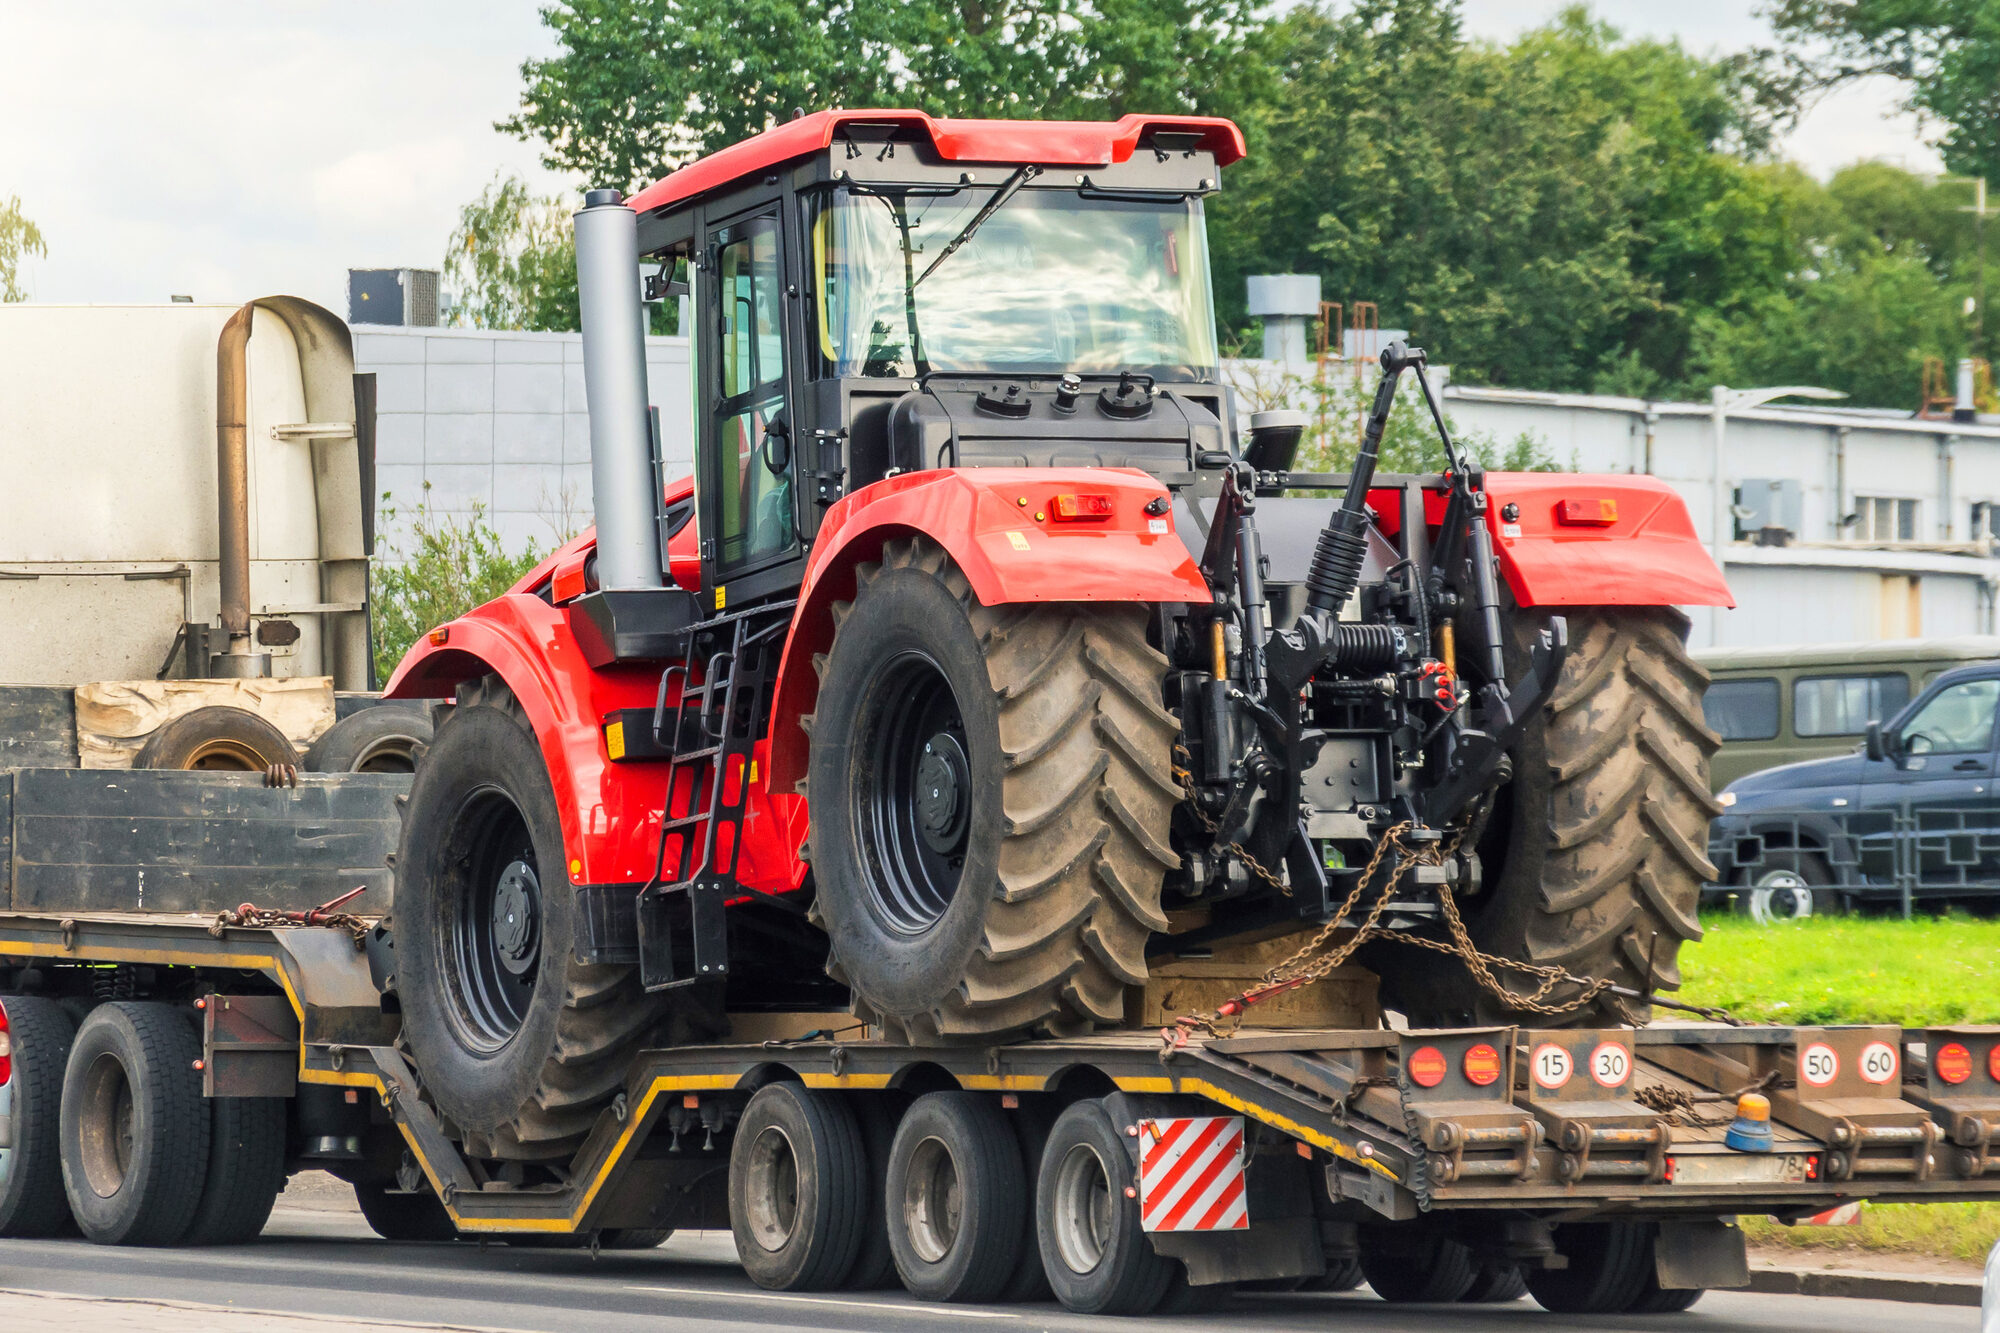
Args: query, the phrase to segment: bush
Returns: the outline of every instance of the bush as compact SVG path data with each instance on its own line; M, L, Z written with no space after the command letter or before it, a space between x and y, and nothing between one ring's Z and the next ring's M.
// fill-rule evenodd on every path
M374 658L378 682L385 682L420 635L507 591L541 560L544 554L533 541L522 555L508 555L496 530L487 522L484 507L476 504L469 515L442 514L431 507L426 483L426 493L411 514L411 522L402 544L379 539L373 581ZM382 515L386 523L398 515L385 492Z

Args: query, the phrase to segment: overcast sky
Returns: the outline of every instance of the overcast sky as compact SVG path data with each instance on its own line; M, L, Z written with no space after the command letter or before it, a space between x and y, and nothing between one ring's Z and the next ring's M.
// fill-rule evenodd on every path
M234 303L255 295L293 292L343 312L348 267L436 267L458 208L499 170L519 171L543 189L571 185L538 167L534 149L490 128L516 106L521 60L552 49L532 0L100 0L86 7L35 0L0 0L0 46L8 57L0 85L0 198L14 193L47 236L50 253L25 271L34 300L159 302L176 293ZM1787 145L1787 153L1821 174L1862 157L1880 157L1926 171L1938 167L1911 120L1895 113L1896 87L1886 82L1845 91L1816 108ZM1677 37L1697 50L1736 50L1770 36L1745 0L1598 0L1596 14L1630 31ZM1476 34L1501 40L1551 16L1560 0L1465 0L1466 19Z

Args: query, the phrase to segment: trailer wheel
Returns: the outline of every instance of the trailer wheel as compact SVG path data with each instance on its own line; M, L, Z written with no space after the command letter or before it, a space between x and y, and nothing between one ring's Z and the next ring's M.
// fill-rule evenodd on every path
M1181 797L1170 770L1177 723L1161 702L1166 660L1148 644L1146 608L1128 604L983 606L960 571L934 542L912 539L888 543L881 562L860 565L854 602L835 606L836 631L809 728L815 910L831 937L830 973L853 989L859 1009L912 1042L998 1035L1045 1025L1064 1032L1122 1020L1125 987L1144 983L1147 937L1167 927L1160 905L1164 873L1179 862L1169 846L1170 814Z
M866 1159L867 1200L862 1221L861 1248L844 1286L850 1290L879 1290L900 1285L889 1235L886 1188L891 1150L900 1118L912 1100L904 1092L886 1091L847 1094L861 1131Z
M274 724L247 709L219 705L197 708L165 723L151 733L134 758L133 767L147 769L261 772L279 765L297 768L301 759L292 744Z
M220 1245L245 1243L261 1234L285 1181L286 1139L285 1101L278 1098L217 1097L209 1100L211 1128L207 1170L199 1206L180 1243L188 1245Z
M75 1034L75 1022L61 1005L41 997L0 996L11 1041L11 1145L8 1171L0 1172L0 1238L40 1238L62 1234L73 1223L62 1180L59 1123L64 1073Z
M382 1239L397 1242L447 1241L457 1239L458 1232L442 1202L428 1190L406 1193L392 1189L392 1181L353 1182L357 1204L369 1226Z
M172 1245L185 1235L200 1203L211 1144L210 1112L195 1065L201 1054L200 1041L184 1015L169 1005L146 1002L110 1002L93 1009L79 1028L66 1068L61 1106L62 1171L70 1208L85 1237L99 1244Z
M1049 1281L1059 1302L1069 1311L1088 1314L1143 1315L1157 1308L1175 1277L1173 1262L1158 1255L1143 1232L1137 1200L1126 1197L1124 1187L1137 1176L1131 1153L1102 1101L1085 1100L1066 1108L1052 1128L1037 1177L1035 1206L1038 1244Z
M435 734L429 710L393 704L370 706L339 721L313 741L303 758L306 771L329 773L411 773Z
M1497 793L1477 842L1486 886L1460 903L1474 943L1494 955L1563 968L1581 978L1605 978L1645 995L1679 988L1679 948L1702 935L1696 913L1702 885L1716 878L1705 851L1708 820L1721 809L1709 791L1708 763L1720 740L1705 724L1700 701L1709 676L1686 652L1688 619L1669 607L1560 608L1569 626L1569 653L1553 692L1513 751L1514 779ZM1461 962L1441 955L1431 963L1405 949L1392 961L1375 953L1387 1002L1417 1026L1519 1023L1524 1017L1475 984ZM1607 994L1578 1011L1539 1022L1580 1025L1645 1023L1651 1005ZM1508 656L1510 673L1526 670L1528 636L1542 624L1540 616L1516 610ZM1522 990L1526 979L1500 971L1501 979Z
M1418 1225L1409 1230L1364 1228L1361 1237L1359 1264L1370 1288L1385 1302L1439 1304L1456 1302L1464 1298L1476 1280L1477 1262L1469 1247L1431 1227Z
M1527 1294L1526 1272L1518 1261L1487 1259L1479 1262L1471 1285L1459 1299L1466 1303L1501 1303L1515 1301Z
M1014 1132L995 1101L979 1093L948 1091L921 1096L903 1117L891 1149L887 1186L889 1234L896 1267L907 1290L921 1299L974 1304L994 1300L1015 1273L1024 1231L1022 1217L1027 1208L1025 1173Z
M1659 1287L1655 1273L1648 1272L1639 1296L1625 1308L1625 1314L1658 1314L1681 1313L1693 1307L1705 1293L1707 1289L1697 1288L1680 1289Z
M1036 1210L1033 1206L1036 1177L1055 1118L1053 1108L1040 1098L1027 1097L1016 1110L1004 1113L1014 1130L1021 1157L1023 1177L1022 1237L1020 1253L1014 1271L995 1299L1006 1303L1036 1302L1049 1299L1053 1294L1036 1235Z
M438 1109L464 1133L468 1155L511 1160L561 1159L573 1152L621 1085L627 1061L654 1026L663 1004L641 990L634 966L579 964L574 952L577 923L556 803L542 752L514 697L494 676L466 689L419 768L403 811L394 911L404 1034Z
M739 1259L750 1278L764 1289L780 1291L828 1290L840 1287L852 1271L862 1247L864 1215L870 1195L864 1139L851 1107L837 1093L809 1090L792 1083L773 1083L752 1096L736 1128L729 1166L729 1211Z
M1568 1314L1607 1314L1627 1311L1644 1296L1654 1266L1653 1231L1649 1224L1626 1221L1558 1225L1554 1233L1555 1249L1570 1260L1564 1269L1539 1268L1527 1274L1528 1291L1549 1312Z
M1328 1259L1323 1275L1304 1279L1297 1289L1318 1292L1340 1292L1354 1290L1367 1281L1358 1258L1341 1259Z

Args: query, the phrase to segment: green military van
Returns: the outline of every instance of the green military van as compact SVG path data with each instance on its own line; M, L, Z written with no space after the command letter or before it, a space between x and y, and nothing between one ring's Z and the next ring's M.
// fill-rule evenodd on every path
M1707 722L1723 739L1711 765L1711 785L1718 792L1741 776L1782 764L1841 753L1860 743L1870 720L1887 720L1939 672L1976 662L2000 660L2000 635L1769 647L1706 649L1693 655L1713 676L1703 700Z

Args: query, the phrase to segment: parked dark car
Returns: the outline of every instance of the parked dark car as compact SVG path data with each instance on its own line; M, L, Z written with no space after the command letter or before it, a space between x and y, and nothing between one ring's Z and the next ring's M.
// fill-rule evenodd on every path
M1943 672L1887 723L1869 722L1863 742L1849 753L1774 767L1736 780L1721 795L1724 811L1711 823L1709 851L1719 873L1710 897L1738 897L1755 915L1783 918L1835 911L1862 903L2000 903L2000 793L1996 793L1996 712L2000 712L2000 662Z

